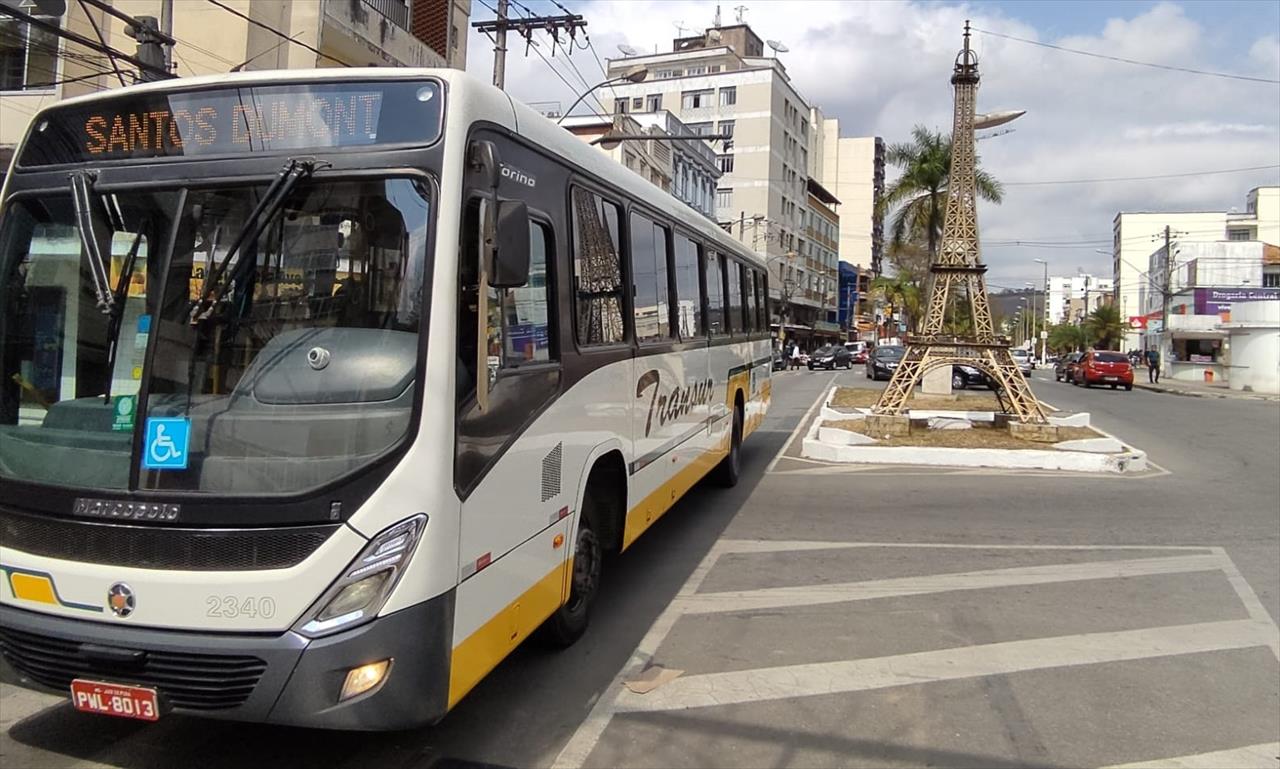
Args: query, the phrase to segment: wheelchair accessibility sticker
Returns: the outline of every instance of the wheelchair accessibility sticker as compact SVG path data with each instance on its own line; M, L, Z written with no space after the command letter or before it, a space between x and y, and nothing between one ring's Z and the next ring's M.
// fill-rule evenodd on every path
M190 421L186 418L149 418L146 422L145 447L143 462L143 468L156 470L175 469L186 469L188 465L188 443L190 431Z

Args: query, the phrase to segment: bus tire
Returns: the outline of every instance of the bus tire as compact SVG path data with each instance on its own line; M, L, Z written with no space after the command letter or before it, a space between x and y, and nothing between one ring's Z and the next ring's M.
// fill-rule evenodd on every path
M570 594L568 600L551 615L538 630L538 639L548 645L559 648L566 648L578 640L586 631L589 621L590 607L599 591L604 553L604 549L595 521L598 509L593 488L589 486L585 494L576 536Z
M715 480L718 485L727 488L735 486L740 478L741 464L740 452L743 432L743 407L740 399L735 404L733 413L729 452L720 462L715 469Z

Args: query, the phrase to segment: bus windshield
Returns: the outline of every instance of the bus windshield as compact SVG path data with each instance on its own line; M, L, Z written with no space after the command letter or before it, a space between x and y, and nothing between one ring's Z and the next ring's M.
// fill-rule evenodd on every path
M303 182L255 223L249 220L267 185L91 194L90 213L69 194L13 198L0 223L0 478L97 489L159 489L230 494L294 493L324 485L394 449L410 432L431 214L427 186L416 179ZM233 251L229 248L246 230L259 233ZM104 301L100 277L118 302ZM107 263L95 269L93 250Z

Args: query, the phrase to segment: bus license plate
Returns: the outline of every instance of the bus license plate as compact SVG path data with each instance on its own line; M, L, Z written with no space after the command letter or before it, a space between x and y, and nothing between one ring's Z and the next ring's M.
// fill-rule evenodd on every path
M75 708L81 711L149 721L157 721L160 715L156 690L148 688L76 679L71 682L72 702Z

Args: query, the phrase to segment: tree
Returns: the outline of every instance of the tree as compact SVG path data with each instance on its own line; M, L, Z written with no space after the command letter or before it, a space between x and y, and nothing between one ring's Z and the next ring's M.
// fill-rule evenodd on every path
M942 233L951 160L951 139L917 124L912 131L912 142L891 145L886 154L887 161L903 169L903 174L887 188L879 203L877 214L882 217L891 209L896 209L890 227L892 245L898 246L906 242L926 243L930 260L935 259ZM1002 187L998 180L977 168L975 178L977 196L998 204L1002 199Z
M1049 331L1049 336L1047 342L1050 348L1060 353L1065 353L1084 350L1088 345L1088 338L1084 329L1080 326L1068 323L1063 323L1053 326Z
M1121 321L1119 309L1113 305L1103 305L1095 308L1088 316L1083 324L1086 332L1095 342L1094 346L1103 349L1111 349L1123 339L1127 331L1126 325Z
M870 285L871 292L877 297L901 312L908 328L915 332L921 311L921 293L918 285L907 275L900 273L893 276L881 276L874 279Z

